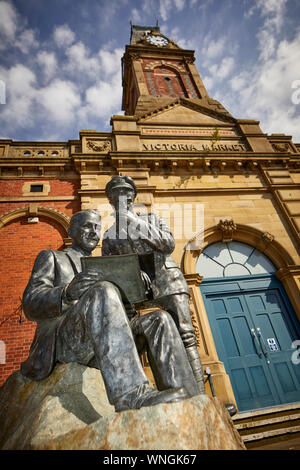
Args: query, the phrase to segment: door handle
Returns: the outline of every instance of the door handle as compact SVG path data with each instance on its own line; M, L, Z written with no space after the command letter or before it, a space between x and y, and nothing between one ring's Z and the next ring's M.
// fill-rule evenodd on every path
M260 345L255 333L255 329L253 328L251 328L251 334L253 338L253 340L255 347L257 353L259 357L262 357L263 355Z
M267 360L268 365L270 362L268 356L269 355L268 350L265 343L259 327L257 327L257 330L260 342L263 347L262 348L264 354Z

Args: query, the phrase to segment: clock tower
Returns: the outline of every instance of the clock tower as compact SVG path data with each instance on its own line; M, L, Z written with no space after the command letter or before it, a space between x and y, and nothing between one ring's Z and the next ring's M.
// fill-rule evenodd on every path
M141 115L167 105L175 99L182 98L203 106L227 113L225 109L215 100L210 98L198 72L194 64L195 60L194 51L182 49L170 39L160 32L159 26L149 27L132 25L130 43L126 48L122 61L123 67L123 93L122 108L126 115Z

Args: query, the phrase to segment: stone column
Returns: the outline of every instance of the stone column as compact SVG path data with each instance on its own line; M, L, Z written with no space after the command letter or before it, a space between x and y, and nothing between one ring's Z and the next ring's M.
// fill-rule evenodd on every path
M202 364L205 377L205 387L207 395L212 395L212 393L208 379L205 373L206 367L210 367L213 385L216 396L221 399L224 403L232 403L237 406L229 377L225 370L224 363L219 360L209 322L200 289L202 278L199 274L186 274L185 278L189 286L191 297L190 301L192 320L195 330L198 345L198 349Z
M277 271L276 276L282 283L291 302L298 318L300 321L300 266L295 265L289 266L281 268Z

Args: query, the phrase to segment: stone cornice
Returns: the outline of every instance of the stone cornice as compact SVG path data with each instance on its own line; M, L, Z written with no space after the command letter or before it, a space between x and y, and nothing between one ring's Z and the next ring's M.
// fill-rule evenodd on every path
M133 45L126 45L125 52L123 56L123 60L125 60L131 56L131 60L138 60L139 57L150 57L154 59L156 58L160 59L163 55L170 59L173 57L177 58L179 57L183 59L186 57L189 58L193 58L196 51L191 50L176 48L169 48L167 47L163 48L159 48L152 46L148 46L143 43L139 44Z
M192 285L199 286L200 286L203 278L204 277L197 273L193 273L195 274L184 274L184 276L189 286L194 286Z

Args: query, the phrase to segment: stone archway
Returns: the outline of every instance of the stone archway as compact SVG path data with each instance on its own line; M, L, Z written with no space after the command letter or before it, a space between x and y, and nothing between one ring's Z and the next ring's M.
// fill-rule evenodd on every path
M210 365L216 390L217 395L224 399L234 402L234 396L229 378L226 373L223 363L219 360L202 295L200 291L200 286L202 282L202 276L197 273L196 264L199 257L206 246L216 242L224 242L234 240L251 245L263 253L273 262L277 269L276 276L282 283L296 313L300 320L300 266L296 266L294 261L287 251L280 245L270 233L264 233L252 227L240 224L236 224L231 220L221 220L218 225L210 227L198 234L186 244L182 259L181 266L190 288L191 296L191 304L194 319L197 323L198 329L201 333L199 348L204 367L206 363Z
M218 225L210 227L198 234L191 240L187 243L183 257L182 266L185 274L196 272L196 262L201 253L206 246L219 241L230 241L234 240L251 245L266 255L274 263L278 270L294 265L294 261L287 251L276 241L273 235L267 232L263 232L255 228L246 225L236 224L231 220L221 220Z
M198 234L191 240L186 245L181 265L184 273L187 275L196 273L196 266L197 260L203 250L206 246L218 241L229 241L234 240L251 245L266 255L274 264L277 268L276 276L282 283L297 315L300 321L300 266L296 265L292 257L279 242L277 242L273 235L268 232L263 232L255 228L241 224L235 224L233 220L220 220L219 224L208 228L202 232Z
M37 217L40 215L47 217L56 221L63 228L67 235L68 228L69 226L70 218L61 212L57 210L50 208L39 206L36 204L30 204L29 206L15 209L4 214L0 218L0 229L15 219L26 216L29 217Z

